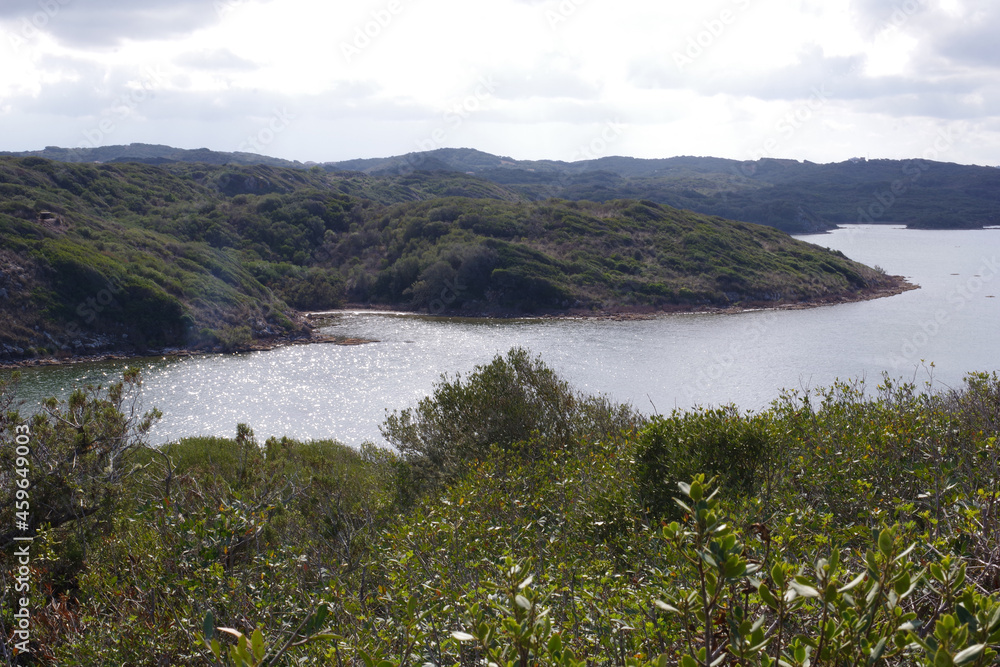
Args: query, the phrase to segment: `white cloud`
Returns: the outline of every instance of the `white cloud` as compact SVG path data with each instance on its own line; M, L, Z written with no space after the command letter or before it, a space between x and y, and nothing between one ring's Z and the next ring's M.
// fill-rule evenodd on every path
M519 157L571 159L612 121L629 126L606 150L645 157L691 154L744 158L759 152L823 162L861 155L906 157L906 151L920 151L926 137L962 122L967 140L954 142L954 161L994 162L989 153L1000 143L998 55L992 45L1000 26L1000 6L989 0L711 0L701 3L577 0L366 0L355 3L326 3L315 0L153 0L129 4L108 0L36 0L0 6L0 57L9 66L0 71L0 117L6 130L4 150L25 150L58 143L77 144L109 117L115 121L106 143L146 142L232 150L283 109L297 118L264 148L283 157L305 160L334 160L406 152L426 144L465 145Z

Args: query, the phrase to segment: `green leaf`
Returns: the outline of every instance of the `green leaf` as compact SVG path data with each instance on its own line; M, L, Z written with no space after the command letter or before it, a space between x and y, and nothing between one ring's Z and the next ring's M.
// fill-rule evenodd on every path
M856 587L863 582L866 576L866 573L861 573L856 578L846 585L838 589L838 593L844 593L851 590Z
M680 664L681 667L698 667L698 663L692 656L688 655L684 655L681 659Z
M768 607L775 610L779 609L779 602L766 584L762 582L758 588L758 592L761 598Z
M792 580L789 585L799 596L807 598L818 597L820 596L819 591L811 586L800 583L794 580Z
M978 644L969 647L954 656L953 660L956 665L963 665L978 659L985 649L985 644Z
M878 661L882 656L886 647L888 638L883 637L872 650L869 656L869 664L872 665Z
M527 610L531 610L531 603L527 598L519 594L515 596L515 603L523 609Z
M894 590L898 596L902 596L911 589L911 580L908 573L904 572L894 584Z
M259 628L253 632L251 641L254 659L258 663L262 660L265 654L265 650L263 636Z
M208 611L204 619L203 626L203 633L206 640L211 641L215 634L215 623L213 611Z
M902 560L908 556L909 554L913 552L916 547L916 543L913 543L905 550L897 556L893 562Z
M883 529L878 536L878 547L884 556L888 556L891 554L893 546L893 532L889 529Z
M779 589L784 589L786 578L784 569L781 563L776 563L771 570L771 578Z

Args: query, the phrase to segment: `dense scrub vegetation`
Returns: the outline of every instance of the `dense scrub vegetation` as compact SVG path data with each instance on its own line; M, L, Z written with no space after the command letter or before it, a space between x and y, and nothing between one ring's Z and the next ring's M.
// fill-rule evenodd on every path
M273 439L259 444L247 427L238 425L234 439L188 438L156 450L138 446L152 419L134 399L141 380L132 372L110 389L87 389L27 420L17 413L15 377L2 386L0 523L15 525L17 426L31 431L31 649L41 665L315 664L379 666L432 664L561 665L990 665L1000 644L1000 445L1000 375L972 374L961 389L938 392L886 379L875 388L856 382L780 396L765 412L747 414L731 406L646 418L599 398L579 395L524 350L513 350L463 377L443 378L424 402L387 420L383 430L398 450ZM13 637L12 578L18 566L4 537L2 632ZM59 507L86 509L58 522Z
M377 200L384 203L413 187L414 172L437 172L421 178L437 196L452 196L609 201L618 199L649 200L665 205L741 221L769 225L793 233L821 232L839 223L901 223L924 228L972 228L1000 224L1000 172L991 167L938 162L936 149L909 160L850 160L840 163L823 164L765 157L747 161L687 156L658 159L639 159L617 156L566 162L550 160L519 160L466 148L443 148L393 157L361 159L307 166L315 170L363 172L377 176L365 183ZM16 155L72 162L138 161L162 166L196 162L220 165L264 165L305 170L306 164L245 153L221 153L203 149L187 151L164 146L136 144L85 149L50 148Z
M704 214L768 225L794 233L824 231L839 223L905 223L914 227L953 228L976 228L1000 223L1000 173L993 167L961 165L935 161L935 152L909 160L851 160L840 163L822 164L785 159L764 158L743 162L719 158L686 156L661 159L610 157L573 162L516 160L469 149L445 149L375 160L355 160L329 166L387 175L412 166L459 172L470 172L532 199L560 198L574 200L607 201L618 199L643 199Z
M787 302L853 295L890 284L892 280L837 253L796 241L774 229L697 215L646 201L570 202L553 199L535 203L497 184L464 174L413 171L386 178L313 169L177 163L170 165L69 163L32 158L0 158L0 313L10 325L0 330L0 360L112 350L140 351L171 346L241 347L253 339L302 333L294 311L336 308L348 301L441 313L496 314L583 309L657 309Z

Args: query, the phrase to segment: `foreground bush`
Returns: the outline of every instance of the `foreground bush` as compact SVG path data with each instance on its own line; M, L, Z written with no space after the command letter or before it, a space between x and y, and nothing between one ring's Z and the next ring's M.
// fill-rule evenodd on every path
M582 437L601 438L618 438L638 425L640 418L627 407L614 405L603 398L584 396L575 392L538 358L533 359L525 349L514 348L504 356L496 356L491 363L477 367L466 380L459 375L453 381L445 377L436 385L432 395L420 401L417 407L389 415L382 429L383 436L397 449L408 464L413 483L423 487L452 480L467 468L470 462L484 458L493 446L529 459L543 458L547 449L567 447Z
M132 474L122 479L98 531L86 531L72 546L61 531L40 526L36 581L43 581L50 565L76 548L75 584L60 591L36 589L35 655L46 664L210 665L317 664L387 667L433 664L691 666L747 665L994 665L1000 637L997 416L1000 412L1000 376L972 375L963 389L936 394L886 380L870 393L862 383L847 383L809 394L788 394L758 416L731 410L698 410L653 420L638 432L602 427L631 412L575 395L540 363L512 353L426 400L424 416L452 415L476 434L475 409L492 410L493 443L412 419L417 444L434 441L454 464L427 484L419 449L405 456L368 446L357 452L333 442L256 441L249 428L238 426L235 438L190 438L157 450L136 449ZM525 434L510 414L531 415L538 425ZM504 388L518 400L493 399L481 387ZM15 564L3 553L4 592ZM0 618L7 633L12 621L6 600ZM651 514L649 498L660 498L662 513ZM701 465L718 477L700 476Z
M758 493L773 462L775 442L767 415L741 415L734 405L729 407L674 414L669 418L655 417L637 436L637 477L642 502L655 516L676 515L679 508L674 501L677 494L677 483L688 480L695 474L701 472L718 477L729 494L745 496Z

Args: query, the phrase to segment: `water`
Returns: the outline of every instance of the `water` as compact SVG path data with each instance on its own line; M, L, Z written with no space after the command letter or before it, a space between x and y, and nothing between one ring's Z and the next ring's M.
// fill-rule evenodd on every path
M249 423L258 437L335 438L355 446L366 440L382 442L378 427L388 412L410 407L430 393L442 374L466 373L516 345L539 355L578 390L607 395L649 414L700 405L736 404L745 409L763 409L784 389L818 388L839 379L880 379L883 372L922 383L932 377L936 387L958 386L967 371L1000 369L1000 351L995 336L1000 327L1000 230L964 231L917 231L885 226L849 226L830 234L800 238L844 252L849 257L907 277L922 289L878 300L811 309L730 314L673 314L642 321L554 320L478 321L364 313L339 314L325 331L333 334L375 339L380 342L360 346L308 345L240 355L139 360L145 380L144 403L162 409L165 418L154 429L152 440L158 443L191 434L234 435L237 423ZM52 394L63 395L75 383L112 381L126 362L115 362L26 370L24 395L33 400Z

